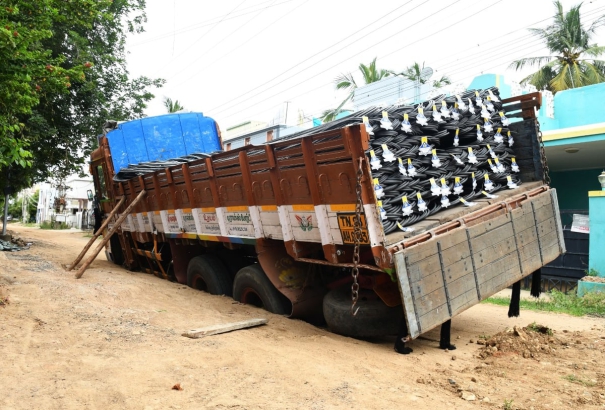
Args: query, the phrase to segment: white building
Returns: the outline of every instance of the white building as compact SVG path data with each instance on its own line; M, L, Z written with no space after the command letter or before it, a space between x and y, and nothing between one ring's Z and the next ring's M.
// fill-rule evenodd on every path
M94 186L92 177L88 173L84 178L77 175L70 176L66 181L67 191L63 208L58 213L55 209L55 200L58 196L58 192L56 184L46 183L39 184L39 195L36 222L50 221L54 218L55 222L64 222L70 226L76 228L82 228L82 221L85 220L84 227L86 229L92 210L92 203L89 199L88 190L94 195Z

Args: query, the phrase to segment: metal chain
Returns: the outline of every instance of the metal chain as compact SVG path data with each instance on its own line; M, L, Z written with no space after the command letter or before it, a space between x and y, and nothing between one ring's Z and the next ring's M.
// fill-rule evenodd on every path
M360 307L354 308L359 298L359 289L360 287L358 281L359 270L358 265L360 261L360 245L362 238L361 216L362 212L361 180L363 176L362 166L363 162L363 158L359 158L359 165L357 173L356 190L356 202L354 222L354 229L353 234L354 244L352 276L353 280L351 287L352 300L351 313L354 317L357 313Z
M545 148L544 143L542 137L542 133L540 129L540 123L536 117L536 131L539 143L540 143L540 155L541 163L543 170L543 183L550 186L551 181L549 173L549 169L545 152Z

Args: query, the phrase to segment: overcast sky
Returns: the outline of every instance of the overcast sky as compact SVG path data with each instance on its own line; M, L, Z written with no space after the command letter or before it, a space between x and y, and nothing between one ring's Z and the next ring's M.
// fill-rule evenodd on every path
M432 67L438 76L445 74L466 85L477 75L484 73L503 73L507 78L518 80L525 74L506 69L511 61L522 57L548 55L539 40L529 34L527 27L546 27L555 11L551 0L396 0L357 1L329 0L147 0L147 32L129 37L127 46L130 74L166 78L166 85L158 90L146 113L152 115L166 113L161 101L164 96L177 100L189 110L200 111L216 120L223 129L247 120L270 121L286 101L310 117L319 115L324 109L335 108L346 94L334 90L333 80L341 72L357 72L359 63L367 64L376 56L379 67L399 71L416 61ZM583 20L587 25L605 12L605 0L586 0L582 6ZM605 27L595 35L595 42L605 46ZM579 2L575 0L561 0L566 9Z

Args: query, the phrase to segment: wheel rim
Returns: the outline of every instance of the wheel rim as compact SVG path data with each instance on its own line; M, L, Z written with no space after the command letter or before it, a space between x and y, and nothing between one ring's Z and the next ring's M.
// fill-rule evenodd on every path
M264 308L264 305L260 296L254 289L248 287L244 289L240 297L240 302L262 308Z

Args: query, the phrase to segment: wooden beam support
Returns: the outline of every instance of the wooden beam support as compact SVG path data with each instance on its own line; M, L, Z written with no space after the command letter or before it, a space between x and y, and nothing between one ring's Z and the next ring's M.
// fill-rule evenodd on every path
M263 325L269 322L267 319L257 318L259 319L252 319L239 322L224 324L215 325L209 326L202 328L190 330L181 334L183 336L195 339L200 338L207 336L224 333L247 328Z
M105 220L101 226L89 241L75 260L69 265L66 268L67 271L71 271L81 260L85 255L96 239L100 236L103 231L107 226L115 214L118 209L122 206L125 201L125 196L122 196L118 204L114 208L109 215Z
M78 271L75 276L76 280L80 278L88 267L94 260L109 240L139 201L145 196L146 192L147 191L143 190L141 192L127 208L124 212L118 219L112 229L108 232L107 236L103 238L103 240L97 247L94 251L92 255L87 259L83 265ZM118 208L117 205L114 210Z

